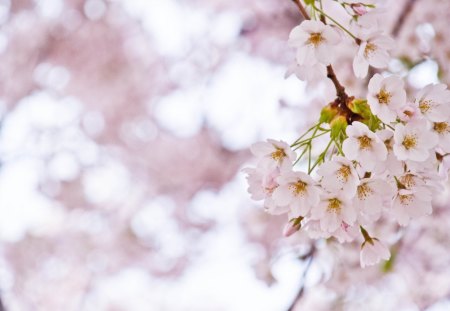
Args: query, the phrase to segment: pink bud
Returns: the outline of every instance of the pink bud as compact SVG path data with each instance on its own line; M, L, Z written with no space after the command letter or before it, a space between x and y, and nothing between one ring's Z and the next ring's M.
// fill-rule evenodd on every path
M283 233L284 236L287 237L291 236L291 235L300 230L301 226L301 221L303 218L304 217L299 217L297 218L296 218L289 220L289 222L284 226Z
M361 16L367 13L367 8L364 4L360 3L355 3L350 5L355 14Z

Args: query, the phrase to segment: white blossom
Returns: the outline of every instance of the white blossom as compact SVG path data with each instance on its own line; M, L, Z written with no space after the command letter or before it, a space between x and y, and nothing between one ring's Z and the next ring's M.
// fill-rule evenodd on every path
M299 65L312 65L318 62L319 63L326 65L330 64L333 60L334 53L332 52L334 47L340 42L340 35L330 26L325 24L320 21L308 20L304 20L300 25L295 27L290 33L288 42L290 46L297 48L296 59Z
M380 262L380 260L389 260L391 255L389 249L382 243L376 238L371 238L368 240L364 241L361 247L360 256L360 264L363 269L367 266L371 266L376 264Z
M387 151L386 147L379 137L364 124L358 121L354 122L346 128L346 133L348 137L343 143L343 151L347 159L352 160L357 160L366 171L370 171L374 168L376 163L382 161L386 160L387 155Z
M438 142L438 138L436 134L430 130L426 121L424 119L410 122L405 125L400 123L395 126L394 139L394 144L393 149L395 154L399 160L423 161L427 159L430 153L430 149L436 146Z
M320 190L315 181L308 175L302 172L286 172L277 178L277 181L279 185L273 192L272 197L277 206L288 206L290 209L290 216L293 217L306 216L312 206L318 205L320 198Z
M446 153L450 152L450 120L445 120L447 121L437 122L433 122L432 125L431 130L437 135L438 139L438 147L440 148Z
M353 197L355 195L357 186L359 182L359 178L357 173L351 161L341 156L336 156L330 161L326 162L320 166L317 172L322 178L320 182L323 188L329 192L333 192L342 191L343 195L349 198Z
M426 215L432 214L432 210L431 199L432 201L431 191L424 187L416 187L411 189L399 189L393 203L391 214L398 223L402 226L408 225L411 219Z
M363 178L357 188L357 192L355 197L353 200L353 205L358 209L360 222L365 223L372 223L380 218L383 207L389 207L392 201L394 195L394 191L391 185L384 180L376 178Z
M353 62L353 69L356 77L360 78L364 78L367 76L369 65L376 68L386 68L391 58L388 51L392 49L394 45L394 42L392 38L380 32L374 32L370 33L364 32L360 32L359 38L361 41L358 51Z
M376 74L369 80L368 91L369 89L368 98L368 103L371 109L372 113L376 115L382 122L389 123L395 121L397 117L397 111L406 104L406 93L404 89L404 83L402 79L394 75L384 78L381 74Z
M291 150L290 146L286 142L273 140L274 139L268 139L267 142L258 142L252 145L251 148L252 153L259 158L258 166L268 170L272 170L278 167L282 169L291 170L293 161L297 158L295 152Z
M320 226L321 230L332 233L337 230L343 221L349 225L353 225L356 220L357 216L357 211L348 200L346 197L341 194L333 193L323 193L320 203L315 207L311 208L311 218L320 221Z
M276 179L279 175L279 169L271 170L267 170L261 167L255 168L246 168L242 170L247 174L248 191L251 195L252 199L257 201L264 200L264 208L267 213L276 215L286 213L290 210L287 206L279 206L275 204L272 198L272 193L278 186Z
M394 132L388 129L384 129L376 132L377 136L383 141L386 147L388 153L385 161L378 162L374 170L375 173L379 174L386 173L390 175L398 175L404 173L404 165L402 161L398 160L394 153L393 149L394 141Z
M442 122L447 121L450 117L450 92L445 84L431 84L426 86L418 92L417 97L415 102L423 116L432 122Z

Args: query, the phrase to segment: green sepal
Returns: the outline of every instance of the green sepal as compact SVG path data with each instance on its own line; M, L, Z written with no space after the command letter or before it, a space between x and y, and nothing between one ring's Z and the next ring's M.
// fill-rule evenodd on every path
M346 128L348 124L346 118L343 116L339 115L335 117L334 117L332 121L330 123L331 131L330 135L332 140L333 139L334 140L339 138L341 133L345 133Z
M326 105L321 111L320 116L320 120L319 118L320 123L330 123L333 119L338 113L338 110L334 107L329 106L331 105Z

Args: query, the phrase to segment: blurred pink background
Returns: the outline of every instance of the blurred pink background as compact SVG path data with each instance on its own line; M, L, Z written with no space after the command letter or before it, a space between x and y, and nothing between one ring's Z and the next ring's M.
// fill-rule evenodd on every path
M294 56L286 42L290 30L302 20L290 0L247 1L229 0L0 0L0 153L1 159L0 182L0 295L6 310L62 310L193 311L288 310L304 281L302 274L309 261L301 260L311 245L303 237L281 238L285 217L269 217L249 197L241 169L251 161L248 148L253 142L270 137L291 141L334 94L324 85L311 89L294 77L283 78ZM421 59L436 47L432 44L448 45L448 40L439 41L439 27L445 29L449 8L426 11L433 1L414 8L419 13L405 22L406 28L398 39L410 59ZM444 229L439 237L443 243L441 269L425 283L438 285L437 294L424 300L416 293L407 291L394 299L406 303L404 308L395 303L371 310L450 310L448 302L439 309L433 303L449 301L449 231ZM313 263L313 271L307 279L309 295L333 300L338 294L312 287L329 274L326 256ZM437 65L445 63L428 59L428 63L409 75L411 89L437 80ZM406 1L395 1L385 27L393 27ZM417 224L418 228L448 226L449 213L445 212L437 224ZM341 62L337 72L345 79L352 62ZM423 33L433 35L424 41L416 33L416 25L422 25ZM363 93L361 87L348 80L347 84L354 93ZM389 293L379 293L377 300L388 303ZM306 305L298 310L330 310ZM427 281L429 268L417 278ZM437 20L428 14L441 14ZM367 310L347 307L341 310ZM399 284L393 276L390 284ZM450 53L438 56L445 60Z

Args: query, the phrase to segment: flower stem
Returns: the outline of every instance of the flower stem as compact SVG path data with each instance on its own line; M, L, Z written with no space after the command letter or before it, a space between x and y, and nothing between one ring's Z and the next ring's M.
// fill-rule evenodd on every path
M333 18L327 14L322 10L313 5L313 8L324 16L328 18L330 20L340 28L353 38L358 45L361 43L361 40L354 35L347 29Z

